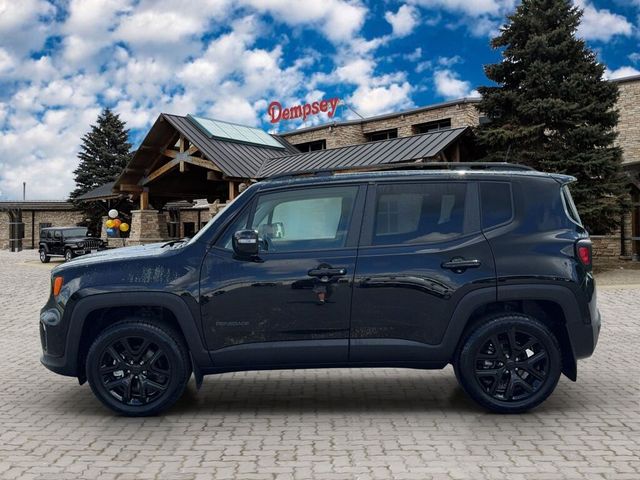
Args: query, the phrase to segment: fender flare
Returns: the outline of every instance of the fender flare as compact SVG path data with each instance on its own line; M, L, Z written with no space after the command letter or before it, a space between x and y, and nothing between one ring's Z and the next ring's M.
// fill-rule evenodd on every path
M570 379L575 380L577 373L577 366L575 349L567 328L568 324L581 321L580 309L574 294L569 287L557 285L521 284L515 285L476 289L466 294L459 302L453 313L439 349L442 353L441 360L449 362L453 357L464 332L474 311L481 307L498 302L521 300L541 300L551 301L559 305L563 312L567 324L561 324L560 330L564 337L558 340L564 341L570 346L569 350L563 348L563 371Z
M188 346L195 372L200 372L200 367L210 365L210 358L205 346L201 333L198 328L199 323L193 317L184 300L177 295L165 292L109 292L107 293L93 293L81 298L76 301L71 313L66 344L65 355L69 366L74 370L73 375L77 376L82 370L78 362L79 349L82 335L86 320L92 312L104 308L125 306L160 307L165 308L172 312L176 319Z

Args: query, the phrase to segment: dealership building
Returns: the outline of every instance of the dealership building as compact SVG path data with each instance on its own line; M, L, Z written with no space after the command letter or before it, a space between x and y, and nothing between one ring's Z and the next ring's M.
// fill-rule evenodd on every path
M138 207L132 212L130 236L125 243L133 245L192 235L250 183L279 174L300 173L321 169L347 171L373 170L395 165L422 163L472 161L477 159L474 150L473 129L485 120L477 108L478 99L463 99L359 120L334 121L277 135L270 134L258 129L200 117L160 114L122 174L111 184L99 187L83 196L84 201L113 202L123 198L133 199ZM635 120L640 113L640 76L616 80L620 89L619 109L620 115L618 143L623 149L624 167L633 201L633 210L619 221L623 227L612 235L593 236L596 255L631 258L640 254L640 124ZM0 202L0 249L8 246L9 230L7 226L21 202ZM32 215L31 236L22 243L27 249L36 243L34 229L44 224L35 220L36 216L23 210L22 220ZM71 220L60 216L43 223L67 226Z

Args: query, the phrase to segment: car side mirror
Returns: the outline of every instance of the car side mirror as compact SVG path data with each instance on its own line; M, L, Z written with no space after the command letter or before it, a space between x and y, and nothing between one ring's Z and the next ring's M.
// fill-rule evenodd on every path
M241 257L249 257L258 255L259 249L259 241L258 232L255 230L241 230L233 233L232 245L235 254Z

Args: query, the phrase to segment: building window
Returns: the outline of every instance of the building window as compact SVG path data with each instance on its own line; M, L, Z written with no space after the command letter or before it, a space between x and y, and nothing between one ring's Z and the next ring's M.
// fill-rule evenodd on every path
M195 222L184 222L183 225L184 237L189 238L193 237L195 233Z
M180 211L177 209L169 209L169 220L167 223L168 238L180 238L180 233L179 229L180 225Z
M398 133L397 129L389 129L375 132L367 133L366 136L368 142L378 141L383 140L393 139L398 137Z
M326 140L322 139L323 140L312 141L294 145L300 152L308 152L313 151L322 150L326 149Z
M418 124L413 126L414 133L419 134L437 131L451 128L451 119L449 118Z

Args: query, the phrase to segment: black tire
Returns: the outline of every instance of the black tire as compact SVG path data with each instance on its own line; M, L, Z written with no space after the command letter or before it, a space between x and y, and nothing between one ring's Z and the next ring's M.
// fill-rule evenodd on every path
M180 335L168 327L154 324L138 319L128 319L114 324L99 334L92 344L87 355L86 364L87 378L93 392L102 403L117 413L127 416L146 416L155 415L169 408L182 396L191 375L190 357Z
M65 262L68 262L72 260L75 256L72 250L70 249L66 249L64 254Z
M39 257L41 262L44 263L49 263L51 257L48 255L47 254L45 249L41 247L39 250Z
M562 370L562 356L558 341L550 330L541 322L531 317L520 314L501 314L490 318L468 333L460 347L454 365L456 376L465 392L480 405L495 413L521 413L532 409L544 401L555 389Z

